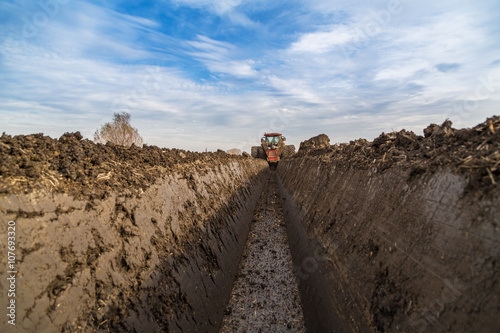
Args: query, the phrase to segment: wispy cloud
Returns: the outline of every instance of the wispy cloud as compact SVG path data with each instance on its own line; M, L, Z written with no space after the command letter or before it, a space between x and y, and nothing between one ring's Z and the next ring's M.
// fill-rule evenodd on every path
M247 28L254 28L258 27L258 24L252 20L246 15L242 12L238 10L238 6L239 7L246 2L242 0L174 0L172 1L178 5L187 6L194 8L206 10L216 15L226 18L235 24L240 25Z
M435 68L441 72L445 73L450 72L458 71L461 66L460 64L456 63L440 63L436 65L435 64Z
M441 122L448 116L459 126L470 126L495 113L500 99L500 47L496 41L500 29L499 4L492 0L484 1L480 6L471 0L458 4L452 0L414 2L402 1L308 1L175 0L159 2L152 7L110 0L112 7L102 4L108 2L70 0L39 26L32 37L23 36L23 29L33 22L33 14L46 12L34 1L6 1L1 4L0 48L0 121L3 130L13 133L45 132L56 137L70 130L80 130L89 138L100 124L111 119L113 112L124 111L132 113L132 119L148 143L195 150L240 147L256 142L263 131L278 130L286 133L290 143L296 143L320 132L328 133L334 142L363 137L370 139L384 131L403 128L419 131L430 122Z
M341 45L354 41L357 36L353 30L349 29L342 25L338 26L334 26L326 31L320 31L309 33L302 35L297 42L293 43L290 50L293 52L316 53L323 53L330 52Z
M200 8L206 8L210 10L219 14L224 14L233 11L235 7L239 6L242 2L242 0L174 0L174 2L180 5L186 5L191 7Z
M254 61L250 59L239 59L235 58L238 53L236 47L229 43L214 40L205 36L201 36L197 36L197 40L188 42L194 49L194 51L189 53L195 58L202 62L209 70L215 74L222 73L229 74L235 77L240 78L257 77L257 72L253 69Z

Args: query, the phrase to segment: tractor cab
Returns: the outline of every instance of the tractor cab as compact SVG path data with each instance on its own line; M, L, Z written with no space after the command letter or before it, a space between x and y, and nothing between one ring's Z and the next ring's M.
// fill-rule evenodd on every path
M278 149L279 147L280 142L282 142L286 140L286 138L282 137L282 135L278 133L265 133L264 137L262 139L262 143L268 148L265 150L274 149Z

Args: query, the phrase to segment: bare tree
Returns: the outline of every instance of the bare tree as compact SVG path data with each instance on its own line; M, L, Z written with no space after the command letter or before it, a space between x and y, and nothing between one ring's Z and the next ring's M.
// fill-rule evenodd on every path
M143 140L139 133L137 129L130 125L131 114L124 112L122 113L114 113L114 117L113 122L109 123L105 123L100 129L96 130L94 137L94 142L104 144L108 142L111 142L117 145L120 145L128 147L134 144L138 146L142 146Z

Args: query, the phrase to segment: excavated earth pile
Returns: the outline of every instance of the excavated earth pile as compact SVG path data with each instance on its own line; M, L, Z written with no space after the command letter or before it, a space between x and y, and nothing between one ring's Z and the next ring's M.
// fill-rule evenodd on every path
M2 332L94 332L122 331L161 332L215 332L219 329L248 232L254 209L268 171L267 162L229 155L222 152L201 154L146 146L125 148L111 145L97 145L76 134L66 134L57 140L42 135L16 136L3 135L0 139L0 237L0 252L6 255L8 221L15 221L16 289L15 327L6 322L11 319L3 314L0 323ZM0 276L1 308L7 309L7 256L2 254Z
M496 332L500 326L500 189L500 117L494 117L471 129L454 130L449 122L429 126L422 137L406 131L383 134L372 142L361 140L339 145L330 145L327 136L316 137L303 143L297 155L281 162L277 170L281 193L285 200L285 217L303 304L306 326L309 331L333 332L370 331L405 332Z

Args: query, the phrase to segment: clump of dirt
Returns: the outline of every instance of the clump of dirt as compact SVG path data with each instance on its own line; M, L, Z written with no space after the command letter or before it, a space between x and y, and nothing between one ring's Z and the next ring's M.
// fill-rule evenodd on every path
M500 116L495 116L472 128L456 129L452 127L452 122L448 120L441 125L431 124L424 131L424 136L420 136L410 131L402 130L398 132L383 133L371 142L364 139L355 140L345 144L325 145L330 140L324 134L301 143L301 153L293 158L301 158L305 153L310 156L322 155L324 161L330 161L339 166L363 168L371 168L376 167L378 172L397 166L411 168L413 175L436 170L441 167L447 166L461 173L467 173L471 178L471 186L487 186L496 184L499 180L500 174Z
M303 153L308 151L312 149L319 149L327 147L331 146L330 145L330 141L329 137L325 134L321 134L319 135L314 137L301 143L299 149L299 153Z
M39 134L11 136L4 133L0 138L0 193L25 193L42 188L48 188L56 192L64 192L77 197L104 198L109 191L140 193L166 172L183 172L183 165L196 166L199 170L207 163L215 161L223 163L233 160L244 159L244 156L229 155L222 151L215 153L198 153L174 149L168 149L145 145L138 147L134 145L128 148L109 143L105 145L97 144L83 138L80 132L63 134L58 140Z

